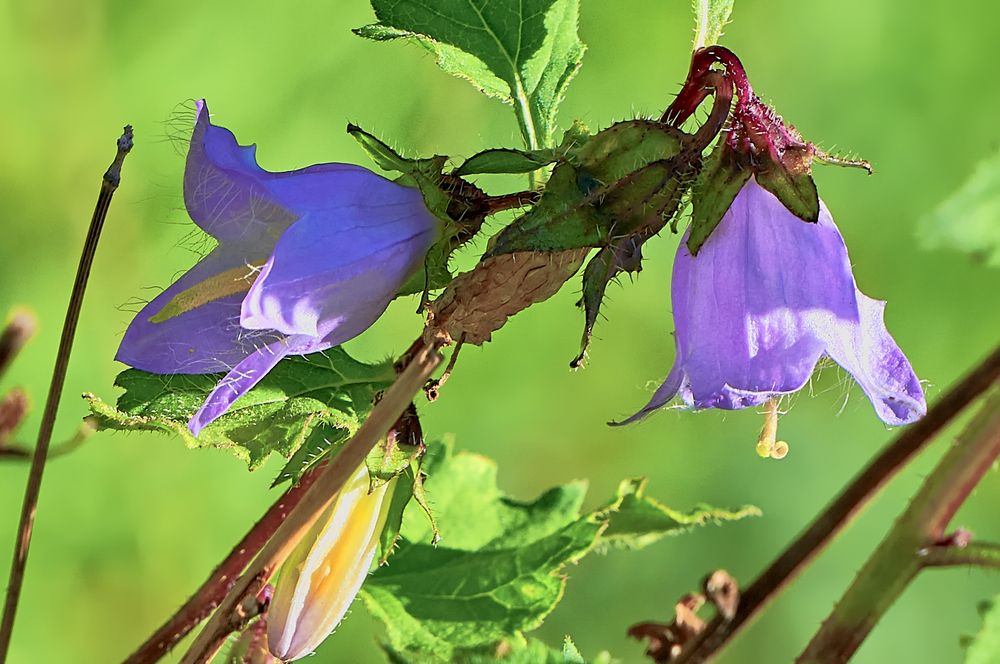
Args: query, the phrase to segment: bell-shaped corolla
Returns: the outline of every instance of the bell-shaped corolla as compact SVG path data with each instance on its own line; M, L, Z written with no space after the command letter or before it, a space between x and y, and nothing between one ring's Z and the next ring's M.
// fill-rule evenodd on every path
M774 195L749 178L717 227L694 257L684 240L680 244L674 262L671 299L675 324L675 362L666 379L643 409L622 423L632 422L667 404L677 395L687 407L730 409L754 408L773 398L796 392L805 386L821 357L829 357L852 375L886 425L901 425L913 422L926 413L925 395L911 365L887 330L883 318L884 302L869 298L856 287L845 243L827 208L821 201L818 222L807 224L790 212Z
M315 352L339 345L365 331L382 313L407 279L422 266L427 250L440 234L440 222L428 211L419 190L398 184L359 166L335 163L320 164L289 172L270 172L257 165L255 145L241 146L229 130L211 123L207 106L201 100L187 157L184 178L184 202L191 219L218 242L216 248L141 310L128 327L116 359L135 368L160 374L228 372L188 425L194 434L225 412L234 401L249 390L284 356Z

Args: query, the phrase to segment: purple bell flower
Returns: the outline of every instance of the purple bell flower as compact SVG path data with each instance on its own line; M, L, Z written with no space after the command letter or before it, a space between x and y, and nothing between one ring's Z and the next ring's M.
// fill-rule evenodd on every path
M139 312L127 330L115 359L133 367L155 373L227 373L188 425L194 434L221 415L285 356L320 351L343 343L364 331L380 316L408 277L421 267L426 252L440 234L439 222L426 208L419 191L395 183L356 165L328 163L287 172L269 172L257 165L254 146L240 146L231 131L211 124L204 100L199 102L184 175L184 197L186 209L195 223L219 242L216 248Z
M622 423L632 422L669 403L677 394L687 407L733 409L754 407L804 388L820 358L827 355L849 372L867 395L880 418L889 425L909 424L927 413L923 390L909 363L885 327L883 316L884 302L871 299L857 289L844 241L825 205L821 201L818 223L805 223L794 215L772 194L751 178L747 181L713 233L694 257L682 240L673 267L672 302L675 325L676 360L668 376L644 408Z

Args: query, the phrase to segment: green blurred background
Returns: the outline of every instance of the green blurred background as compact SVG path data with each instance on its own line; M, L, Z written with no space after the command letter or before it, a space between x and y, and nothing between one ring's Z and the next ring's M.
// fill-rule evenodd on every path
M158 3L117 0L7 2L0 10L0 179L4 240L0 247L0 311L26 304L37 311L42 329L2 383L25 386L37 404L21 435L33 438L75 266L100 179L123 123L134 123L137 139L95 264L56 435L67 438L86 411L79 392L115 397L113 353L138 299L147 299L197 258L182 240L191 230L180 198L184 131L169 121L184 100L206 96L218 123L233 129L243 143L258 142L261 165L276 170L333 160L367 162L343 128L349 119L377 132L411 154L468 155L486 146L517 145L516 125L508 109L438 70L428 54L414 45L366 43L349 30L373 20L365 0L287 3L260 0ZM642 662L642 646L623 636L631 622L670 618L673 602L718 566L748 582L892 435L840 369L823 370L780 423L792 451L783 462L761 461L753 450L760 417L752 413L662 413L633 428L609 430L603 422L638 408L673 360L668 275L677 238L666 234L650 244L641 278L612 289L586 371L569 372L583 322L573 305L578 285L517 317L482 349L468 348L439 402L421 409L428 434L454 433L459 446L497 458L504 488L523 499L570 478L590 478L593 504L608 498L622 477L647 475L651 494L673 506L758 504L765 517L662 542L641 552L590 557L572 570L567 596L538 634L556 644L568 632L587 655L606 648L625 662ZM996 143L1000 93L988 68L1000 62L999 9L993 3L825 2L739 0L724 42L742 56L757 91L818 145L863 155L876 165L876 176L820 167L817 180L846 237L862 290L888 302L887 322L934 398L998 340L1000 275L955 254L922 251L914 221L954 190ZM253 476L224 451L188 451L167 436L101 434L47 470L11 662L109 662L121 659L187 597L269 502L278 459ZM593 127L664 109L686 73L692 23L687 0L583 1L581 34L589 49L561 113L562 126L579 117ZM784 662L798 653L942 450L943 440L914 464L721 658L722 662ZM1000 592L1000 577L976 570L926 572L906 593L859 652L856 662L955 662L961 659L960 637L977 629L976 602ZM358 605L315 661L378 662L378 628ZM420 328L411 301L404 301L350 348L362 358L378 359L403 349ZM987 538L1000 539L1000 476L988 475L956 522ZM6 551L13 538L27 467L6 461L0 472L0 542Z

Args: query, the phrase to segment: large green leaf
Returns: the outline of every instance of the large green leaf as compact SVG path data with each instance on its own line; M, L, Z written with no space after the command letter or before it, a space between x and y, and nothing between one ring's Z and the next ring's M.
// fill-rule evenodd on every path
M678 513L645 497L641 480L625 481L617 497L606 506L591 513L580 513L586 485L574 481L549 490L532 502L515 501L497 488L497 467L489 458L467 453L452 454L449 446L432 446L423 464L428 476L428 496L440 527L441 547L431 546L431 530L424 515L412 504L405 516L398 552L369 578L361 593L370 611L386 624L390 647L397 661L462 661L469 655L491 651L499 642L523 643L523 632L536 628L560 601L565 584L565 567L599 546L643 546L664 535L678 533L711 520L735 519L754 512L751 507L737 513L704 508L693 514ZM528 661L583 661L581 660L524 660ZM602 533L613 533L607 540Z
M440 66L449 73L468 80L480 90L513 106L527 146L532 149L550 146L557 110L569 82L578 70L585 49L577 34L579 0L371 0L378 23L357 29L356 34L375 40L412 38L434 53Z
M919 228L923 243L929 248L942 247L967 253L980 262L993 267L1000 267L1000 149L993 155L982 161L964 184L934 210L922 219Z
M160 431L178 434L190 448L212 446L230 449L254 470L273 451L288 457L309 441L305 448L311 451L326 448L357 428L371 406L374 395L394 380L395 373L390 363L366 364L355 360L338 347L320 353L282 360L249 392L236 401L224 415L204 429L196 439L187 428L187 423L222 376L218 375L160 375L130 369L119 374L115 384L125 390L114 407L93 395L86 395L98 426L103 429Z

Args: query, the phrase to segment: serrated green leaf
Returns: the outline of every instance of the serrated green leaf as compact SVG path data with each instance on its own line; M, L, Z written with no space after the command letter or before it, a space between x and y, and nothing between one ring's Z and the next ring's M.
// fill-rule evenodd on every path
M474 174L515 174L530 173L554 162L558 159L556 149L543 149L526 151L504 148L487 150L474 155L461 164L452 174L458 176Z
M360 36L380 40L410 37L434 53L440 66L449 73L468 80L480 90L513 106L526 144L531 149L549 146L558 108L569 82L578 70L585 49L577 34L579 0L371 0L379 23L354 30Z
M739 192L752 174L751 169L741 168L736 161L733 153L723 139L708 158L700 174L692 195L692 219L686 246L692 255L696 255L705 242L721 221Z
M753 507L733 512L702 507L690 514L677 512L643 496L643 480L624 481L615 500L588 515L580 512L586 485L575 481L548 491L532 502L518 502L503 494L497 486L497 465L478 454L452 453L451 445L430 445L423 465L428 474L428 497L442 530L441 547L427 545L431 531L415 505L411 505L404 518L398 552L369 578L361 593L370 611L385 623L394 661L492 661L472 657L493 651L499 642L526 647L530 653L551 652L526 643L522 632L537 627L561 598L565 582L564 567L599 546L640 547L666 535L679 533L706 522L736 519L756 512ZM553 660L531 659L526 661L583 662L571 644Z
M187 428L187 423L222 376L218 375L158 375L130 369L119 374L115 384L125 390L115 408L92 395L85 395L100 428L122 430L150 430L177 434L191 448L212 446L229 449L255 469L274 451L288 458L309 439L315 428L322 425L352 433L370 408L375 393L389 385L396 378L391 363L369 364L358 362L338 347L319 353L282 360L249 392L237 400L225 415L206 427L196 439Z
M366 582L362 593L369 610L385 623L390 640L396 649L407 652L417 651L442 661L453 661L457 652L482 648L520 632L538 627L562 596L566 579L558 574L564 566L577 560L593 547L604 525L595 519L583 518L548 536L510 548L496 548L471 551L404 542L389 564L377 570Z
M641 120L620 122L584 141L577 135L572 136L575 146L566 150L554 169L540 200L532 209L517 219L496 237L488 256L525 251L556 251L586 247L607 247L613 240L639 232L650 234L656 233L676 210L686 182L700 163L700 157L686 150L686 134L661 123Z
M696 19L695 35L693 41L693 50L719 43L725 26L729 22L735 0L693 0L692 4Z
M981 628L968 644L964 660L964 664L996 664L1000 659L1000 597L990 602L984 602L980 607L980 611L983 617L983 623Z
M926 248L945 248L969 254L976 260L992 267L1000 267L1000 149L992 155L979 163L972 174L960 188L920 221L919 231L922 242Z
M586 482L576 481L551 489L532 502L522 502L506 497L497 485L497 467L494 461L486 457L469 453L452 454L451 444L437 443L429 451L422 467L428 476L427 485L428 501L439 525L442 545L455 549L474 550L513 546L521 542L530 542L555 532L577 519L586 493ZM432 539L431 525L423 517L415 514L404 523L403 536L411 542L426 542Z
M645 495L647 481L642 478L624 480L619 487L616 500L605 509L609 525L602 535L601 544L606 547L637 549L647 546L666 536L682 534L696 527L711 524L719 524L761 514L759 508L749 505L734 509L721 509L701 504L687 513L673 509Z

